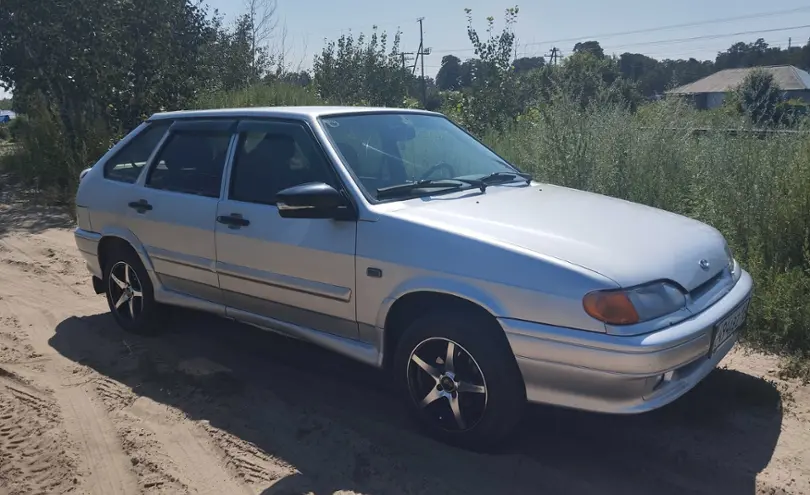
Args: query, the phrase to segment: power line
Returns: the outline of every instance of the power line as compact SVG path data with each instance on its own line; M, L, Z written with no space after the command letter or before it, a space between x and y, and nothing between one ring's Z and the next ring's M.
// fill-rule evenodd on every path
M648 42L644 42L630 43L621 45L617 45L611 48L614 48L632 46L638 46L670 44L684 43L697 40L718 39L728 37L752 34L758 34L793 30L810 28L810 24L804 24L806 25L801 25L786 27L759 30L741 31L732 33L713 35L706 35L683 38L660 40ZM603 47L607 49L612 47Z
M719 18L711 20L669 25L652 28L648 28L637 30L589 35L572 38L551 40L526 43L522 46L532 46L548 44L557 44L571 42L576 42L588 39L601 39L626 35L647 33L679 28L691 27L750 19L798 13L807 11L810 12L810 7L801 7L792 9L768 12L723 18ZM474 51L474 48L463 48L459 49L435 50L436 53L464 52Z
M691 56L703 54L708 51L714 51L721 54L724 50L717 50L715 45L702 45L698 46L693 46L685 49L677 46L675 51L671 50L664 50L649 52L637 53L649 57L659 59L665 58L670 59L683 59ZM789 44L790 38L781 38L768 42L769 47L773 48ZM540 57L538 56L548 57L547 53L536 51L538 52L523 53L521 57ZM702 61L712 61L712 59L706 59Z
M736 36L774 32L788 31L793 30L810 28L809 24L794 26L759 30L741 31L733 33L706 35L683 38L676 38L652 41L644 42L629 43L618 45L607 46L601 47L605 51L615 51L629 47L665 45L672 45L697 41L715 39L719 39ZM540 56L546 55L543 53L536 53L528 55L524 51L524 56Z
M316 33L312 32L302 32L299 34L310 35L317 35L321 36L325 33L333 33L338 32L343 33L343 32L361 29L372 29L376 27L389 26L395 25L399 26L407 22L411 22L411 18L406 20L390 21L380 23L378 22L373 22L368 24L351 26L352 27L334 28L320 31Z
M678 59L689 58L696 55L699 55L708 51L714 51L717 53L723 53L723 50L715 50L714 46L705 45L691 48L686 50L671 51L662 51L646 52L641 54L651 58L663 59ZM786 38L768 43L771 48L781 45L785 45L789 42ZM707 59L706 60L711 61L714 59Z
M755 14L751 14L740 16L714 19L712 20L678 24L665 26L654 28L647 28L638 30L600 34L584 37L571 38L562 40L528 43L525 45L553 43L562 43L574 41L580 41L584 39L595 39L637 34L641 34L679 28L690 27L729 22L748 19L790 14L806 11L810 11L810 7L800 7L792 9Z

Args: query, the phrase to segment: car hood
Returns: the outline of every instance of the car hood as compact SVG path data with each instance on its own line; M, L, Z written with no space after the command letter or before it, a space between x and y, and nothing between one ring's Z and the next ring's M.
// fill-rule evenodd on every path
M495 186L480 194L470 191L408 201L393 215L483 240L489 238L584 267L611 279L623 287L664 279L672 280L690 291L707 281L722 270L728 263L725 240L716 229L698 221L662 210L606 196L548 184L530 186L520 185Z

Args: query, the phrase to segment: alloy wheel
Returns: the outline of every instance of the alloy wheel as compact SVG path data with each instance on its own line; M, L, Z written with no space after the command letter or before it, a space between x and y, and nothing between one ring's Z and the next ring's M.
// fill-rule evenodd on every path
M488 394L485 377L476 361L466 349L450 339L434 337L423 341L415 347L410 356L407 368L407 383L412 400L421 408L425 416L442 429L448 431L465 431L474 428L483 416L486 409Z
M118 316L127 319L134 322L142 312L144 303L143 294L143 288L136 272L129 264L123 261L118 261L109 272L108 288L110 299Z

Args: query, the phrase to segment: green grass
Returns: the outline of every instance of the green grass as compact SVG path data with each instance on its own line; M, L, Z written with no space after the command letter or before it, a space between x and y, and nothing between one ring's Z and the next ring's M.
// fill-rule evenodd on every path
M687 129L706 117L688 108L671 103L652 105L642 113L632 114L618 107L596 107L583 110L576 105L560 101L525 118L510 132L488 135L485 140L506 157L535 174L540 180L605 194L661 208L695 218L716 227L725 235L737 258L755 279L755 294L744 339L757 347L781 353L808 353L810 349L810 135L778 135L759 138L718 133L694 137ZM725 127L739 127L741 121L729 121Z

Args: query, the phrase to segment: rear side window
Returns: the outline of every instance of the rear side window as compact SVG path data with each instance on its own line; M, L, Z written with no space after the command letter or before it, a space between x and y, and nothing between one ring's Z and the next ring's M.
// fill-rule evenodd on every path
M128 183L135 183L149 158L171 124L171 121L162 121L151 124L140 132L128 143L104 164L104 177L111 180Z
M231 132L211 131L180 131L172 133L154 161L145 185L151 188L210 197L219 197L224 166L231 136Z

